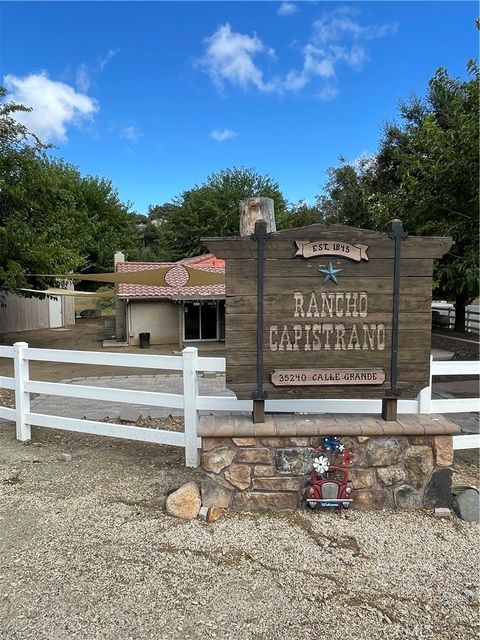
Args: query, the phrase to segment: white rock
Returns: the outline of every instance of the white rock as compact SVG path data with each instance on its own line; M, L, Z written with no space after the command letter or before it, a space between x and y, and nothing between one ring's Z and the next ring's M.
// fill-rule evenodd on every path
M199 511L198 516L203 519L206 520L208 512L208 507L202 506Z

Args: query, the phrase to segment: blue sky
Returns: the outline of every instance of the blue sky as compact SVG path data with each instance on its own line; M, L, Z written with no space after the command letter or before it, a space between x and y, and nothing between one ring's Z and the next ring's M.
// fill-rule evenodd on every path
M82 173L110 178L124 201L130 201L137 212L145 213L149 204L162 203L205 179L210 173L233 166L253 167L276 178L289 201L313 200L326 180L326 171L342 155L351 160L375 150L383 123L396 117L398 101L416 93L423 96L428 81L440 65L447 68L451 75L465 77L466 62L477 55L476 2L205 2L2 2L1 10L0 74L12 97L35 108L27 118L31 129L58 146L57 154L79 167Z

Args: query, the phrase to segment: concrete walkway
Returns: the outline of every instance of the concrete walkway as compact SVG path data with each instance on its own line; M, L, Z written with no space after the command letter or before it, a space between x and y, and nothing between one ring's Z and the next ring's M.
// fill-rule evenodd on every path
M81 398L68 398L51 395L40 395L31 401L32 410L37 413L93 420L100 420L104 418L128 420L133 422L142 417L160 418L183 415L183 409L170 408L94 400L89 400ZM79 378L66 380L62 382L84 386L107 387L119 389L128 389L179 394L183 394L183 376L176 374L160 374L158 375L142 375ZM214 377L199 377L199 395L229 396L234 397L233 393L225 388L225 375L219 374Z
M99 420L106 418L124 420L134 422L141 417L162 418L172 415L177 416L183 415L183 410L179 409L101 401L78 398L68 398L51 395L40 395L31 401L31 407L34 412L82 419ZM181 375L175 374L160 374L158 375L143 375L78 378L65 380L63 382L86 386L108 387L126 389L183 394L183 380ZM225 388L225 375L218 374L214 377L199 377L199 394L204 395L229 396L234 398L234 394ZM477 413L458 413L447 415L450 419L460 425L463 431L467 433L479 433L479 417ZM444 391L437 393L434 387L433 397L437 399L455 396ZM204 415L210 411L201 411ZM472 393L473 398L478 394Z

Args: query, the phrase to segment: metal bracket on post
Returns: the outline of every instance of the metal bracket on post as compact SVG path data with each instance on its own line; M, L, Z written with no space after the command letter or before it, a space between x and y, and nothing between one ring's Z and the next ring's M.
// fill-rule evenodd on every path
M256 348L256 377L257 381L256 390L251 394L254 401L253 423L265 422L265 412L264 405L267 394L263 387L264 363L264 299L264 278L265 256L265 242L271 236L267 231L267 225L265 221L261 219L255 222L255 231L251 238L257 242L257 325Z
M391 364L390 387L385 393L387 397L382 400L382 417L388 421L394 421L397 417L397 400L401 393L398 384L398 346L399 324L400 287L401 253L401 241L406 239L409 235L403 229L402 221L395 219L389 223L386 229L390 237L394 242L394 274L392 308L392 329L391 352Z
M26 388L26 384L29 379L29 363L25 356L25 351L28 347L28 344L24 342L18 342L14 344L14 367L15 389L16 427L16 439L22 441L27 441L31 439L31 426L26 421L25 414L30 413L30 395Z

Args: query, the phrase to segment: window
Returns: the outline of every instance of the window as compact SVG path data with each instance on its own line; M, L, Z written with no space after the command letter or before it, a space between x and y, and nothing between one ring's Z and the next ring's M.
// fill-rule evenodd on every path
M200 302L184 302L184 340L218 340L218 305L217 301L204 301Z

